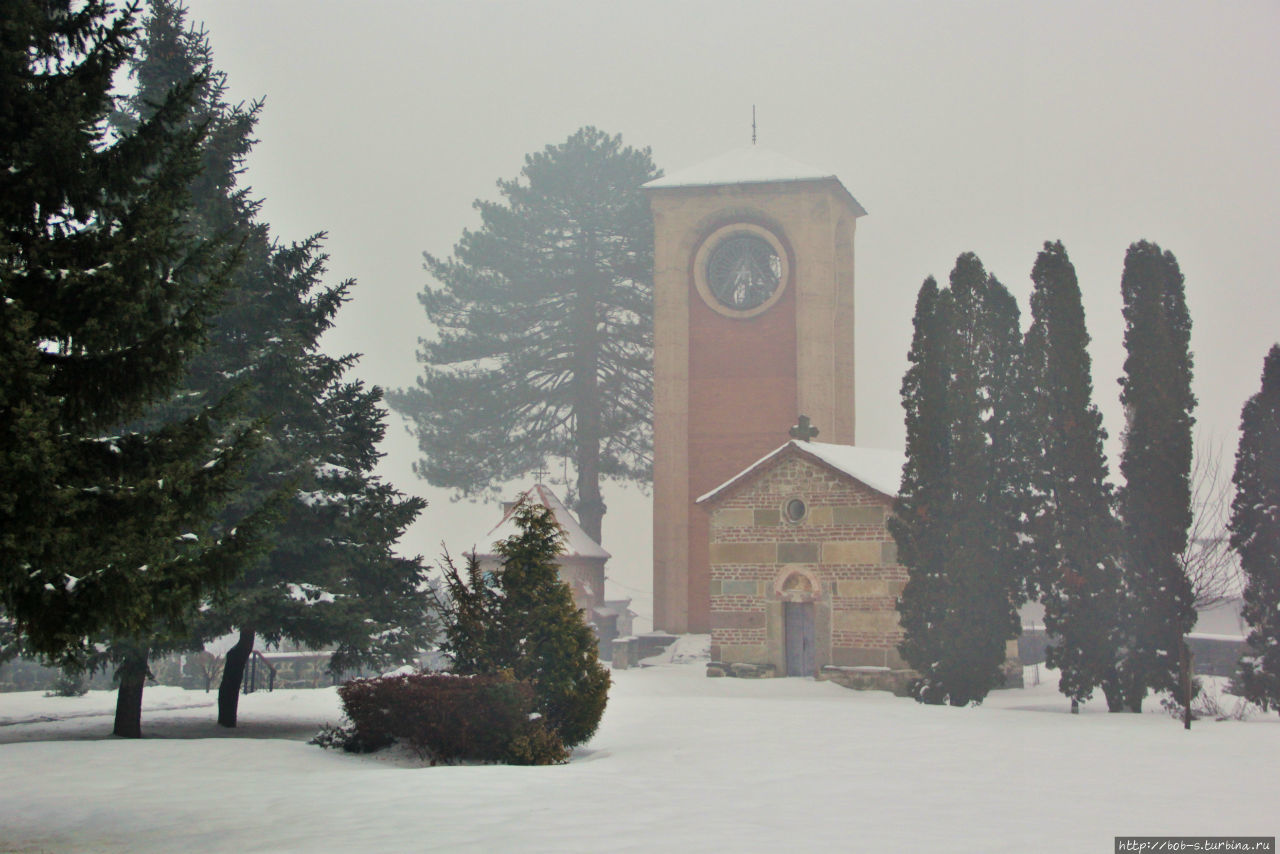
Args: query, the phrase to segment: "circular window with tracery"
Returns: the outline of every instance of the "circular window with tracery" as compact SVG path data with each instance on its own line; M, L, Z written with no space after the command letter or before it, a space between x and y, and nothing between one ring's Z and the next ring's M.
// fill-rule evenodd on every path
M758 307L767 301L781 285L781 259L770 243L758 235L748 232L742 232L725 237L712 251L707 264L707 281L712 294L721 305L732 310L747 311Z
M805 502L799 498L792 498L785 503L784 508L784 515L788 522L793 523L797 523L803 520L807 514L807 507Z
M694 264L695 287L707 305L720 314L737 319L753 317L767 310L780 298L786 289L788 270L786 249L777 236L767 229L752 223L740 222L721 227L705 239L696 253Z

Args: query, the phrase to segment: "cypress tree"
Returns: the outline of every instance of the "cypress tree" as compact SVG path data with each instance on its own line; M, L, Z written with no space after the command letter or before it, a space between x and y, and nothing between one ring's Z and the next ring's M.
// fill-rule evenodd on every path
M455 672L466 674L490 674L509 669L517 679L526 679L534 684L537 708L567 747L582 744L593 735L604 712L611 677L598 660L597 642L581 611L575 607L569 586L560 579L556 558L563 548L563 531L548 508L525 500L516 508L514 518L521 532L495 545L503 563L494 573L482 572L473 555L468 560L466 579L445 558L445 590L441 605L445 636L440 648L453 659Z
M1125 707L1137 713L1148 690L1178 692L1189 654L1183 637L1195 624L1194 594L1178 558L1184 552L1192 516L1190 479L1194 398L1191 390L1192 358L1189 347L1191 323L1185 300L1184 280L1173 254L1143 240L1128 247L1121 284L1124 308L1126 358L1120 383L1127 420L1121 464L1125 482L1119 503L1125 538L1124 565L1126 596L1123 624L1126 634L1120 672Z
M912 365L904 382L904 404L908 413L908 454L903 487L907 499L898 512L906 520L893 526L910 576L898 607L905 635L899 651L921 675L913 690L920 701L958 705L981 702L990 689L1002 683L1007 643L1021 632L1016 608L1022 597L1024 556L1020 541L1025 486L1019 434L1024 407L1017 378L1021 335L1016 302L973 254L958 257L947 292L934 301L927 281L917 308L917 342L913 342ZM927 343L930 334L942 338L942 346ZM928 519L910 520L924 506ZM930 357L941 358L941 367L928 367Z
M1100 414L1092 401L1091 363L1087 348L1089 341L1076 273L1061 242L1046 242L1033 267L1032 322L1025 339L1023 361L1029 406L1027 438L1033 443L1030 466L1033 500L1028 529L1037 583L1045 610L1045 628L1051 639L1046 652L1046 665L1060 671L1059 690L1074 701L1087 701L1100 686L1112 711L1120 711L1122 701L1118 673L1120 610L1123 594L1116 556L1120 543L1103 447L1106 436Z
M471 496L545 465L549 456L571 462L577 478L572 501L585 531L599 543L605 507L599 487L603 477L645 482L650 478L652 390L652 220L640 185L660 175L647 150L624 147L620 138L586 126L561 143L527 156L520 177L497 182L503 202L476 201L482 223L477 231L465 231L449 260L426 254L426 267L440 286L426 288L420 298L436 334L422 340L418 358L426 369L415 388L391 393L389 402L410 421L424 456L414 470L431 484Z
M255 440L251 428L224 429L231 406L140 428L130 426L177 386L203 342L236 257L232 247L198 232L189 220L189 186L199 170L204 128L189 122L198 76L157 103L152 115L124 133L111 133L107 120L117 106L111 81L137 41L132 9L116 14L107 3L10 1L4 4L0 34L0 407L0 602L33 653L67 662L83 659L90 635L139 635L158 620L178 625L188 620L195 602L234 573L238 554L254 546L256 527L246 524L202 538L198 535L225 504Z
M909 578L897 606L904 637L899 649L904 659L920 670L929 662L942 660L944 637L930 629L944 624L950 595L946 567L946 534L951 505L951 446L946 414L950 374L946 350L951 321L951 295L940 290L931 276L922 285L916 301L913 338L901 391L906 417L906 459L894 511L888 523L897 545L899 561L909 569ZM928 702L942 702L929 690L921 690L916 697Z
M1246 580L1243 615L1250 628L1247 654L1241 659L1236 689L1264 710L1280 708L1280 345L1273 345L1265 358L1260 391L1246 402L1241 416L1241 435L1233 478L1237 490L1231 507L1231 546L1239 553Z

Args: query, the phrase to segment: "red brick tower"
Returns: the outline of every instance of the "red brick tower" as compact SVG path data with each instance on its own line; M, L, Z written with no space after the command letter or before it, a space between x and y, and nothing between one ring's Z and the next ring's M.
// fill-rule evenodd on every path
M647 183L655 224L654 577L655 629L676 632L709 632L708 515L694 504L696 499L785 442L798 414L808 415L826 442L854 443L854 221L866 212L835 176L753 146Z

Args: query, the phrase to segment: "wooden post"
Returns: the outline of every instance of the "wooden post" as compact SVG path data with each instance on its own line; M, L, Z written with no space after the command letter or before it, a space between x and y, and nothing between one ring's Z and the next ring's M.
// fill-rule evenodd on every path
M1184 729L1190 730L1192 717L1191 706L1192 698L1191 657L1187 640L1184 635L1181 639L1179 654L1179 669L1181 688L1183 700L1183 717Z

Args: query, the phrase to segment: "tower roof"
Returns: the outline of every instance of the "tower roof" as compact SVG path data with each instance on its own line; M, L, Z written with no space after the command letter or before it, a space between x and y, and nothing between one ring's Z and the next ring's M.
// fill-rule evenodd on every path
M485 545L475 547L476 555L483 557L493 555L493 543L521 533L514 519L515 508L522 499L541 504L551 510L556 520L565 531L563 557L581 557L608 560L612 555L585 532L576 518L548 487L540 483L519 494L519 498L508 507L500 522L485 535Z
M814 167L768 149L753 145L734 149L702 162L653 180L642 186L649 190L728 185L789 182L834 181L850 197L857 216L865 215L866 211L847 190L833 172Z

